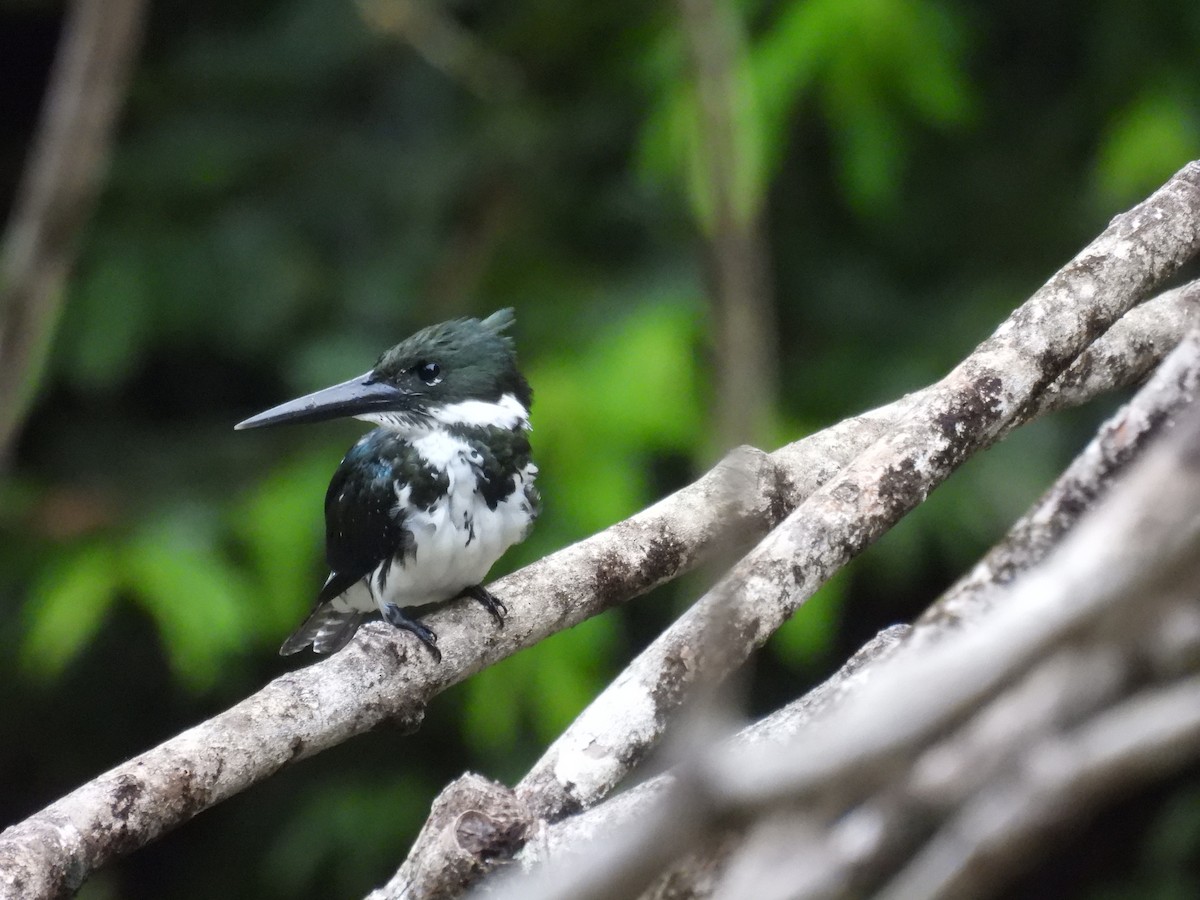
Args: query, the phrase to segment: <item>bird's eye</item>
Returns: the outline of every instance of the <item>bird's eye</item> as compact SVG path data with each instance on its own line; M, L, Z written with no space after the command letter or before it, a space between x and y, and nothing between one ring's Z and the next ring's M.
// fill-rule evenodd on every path
M431 362L427 362L419 364L415 367L415 371L419 378L427 385L431 386L435 385L441 381L441 374L440 367L437 363Z

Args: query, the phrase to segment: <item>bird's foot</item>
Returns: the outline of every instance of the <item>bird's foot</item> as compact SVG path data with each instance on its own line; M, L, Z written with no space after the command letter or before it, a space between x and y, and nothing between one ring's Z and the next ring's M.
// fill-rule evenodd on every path
M505 617L508 612L506 605L498 598L485 589L482 585L475 585L465 589L461 594L477 601L492 615L498 626L503 626Z
M436 647L437 637L433 631L417 619L409 615L398 605L388 603L382 610L383 618L390 624L397 628L411 632L430 650L436 662L440 662L442 657L440 650Z

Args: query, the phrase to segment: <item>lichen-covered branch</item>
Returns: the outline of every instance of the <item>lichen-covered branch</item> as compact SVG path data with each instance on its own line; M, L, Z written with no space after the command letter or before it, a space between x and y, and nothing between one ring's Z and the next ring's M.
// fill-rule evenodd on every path
M1170 418L1195 398L1200 378L1200 330L1189 333L1137 395L1100 428L1097 436L1057 482L986 559L1002 553L1006 559L1018 553L1022 562L1008 571L1010 581L1037 564L1100 495L1100 477L1106 490L1117 468L1123 470ZM899 625L866 644L835 677L747 730L746 735L776 741L796 733L817 712L838 704L875 672L881 662L908 632ZM558 857L603 828L617 828L632 819L669 784L670 775L658 777L621 796L553 826L531 830L536 840L517 857L521 861ZM921 620L922 641L945 637L964 622L979 620L991 606L978 596L992 596L997 589L990 579L979 579L982 566L944 595ZM879 846L871 857L847 859L833 838L810 859L793 856L794 864L781 873L778 861L769 867L796 890L808 884L816 895L831 885L850 882L855 872L889 848ZM761 824L751 839L757 845L740 866L746 873L761 868L753 861L783 846L796 847L795 832L813 827L809 819L793 815ZM1106 680L1103 666L1080 675L1079 666L1049 665L1057 691L1048 689L1044 677L1028 679L1035 696L1058 697L1071 682L1092 692ZM1021 739L1033 718L1030 704L1022 701L1019 727L1011 717L981 741L994 751L1008 741ZM895 803L859 813L840 829L855 830L870 817L882 834L896 817ZM1031 522L1061 521L1062 527L1054 529L1053 540L1030 546ZM674 865L670 883L674 890L698 868L696 859ZM952 597L968 608L960 617L931 614ZM958 760L971 759L971 773L977 778L983 772L977 756L959 753ZM702 877L709 871L700 865Z
M922 616L912 640L921 641L935 635L940 637L948 626L979 618L1002 594L1003 588L1022 572L1038 564L1109 487L1113 481L1175 414L1194 399L1200 386L1200 329L1189 332L1134 399L1103 425L1096 436L1056 482L971 571L938 599Z
M431 814L402 866L387 884L370 894L367 900L410 900L455 895L491 868L493 863L515 857L526 868L536 860L557 858L602 832L616 830L645 810L674 783L675 775L667 773L651 779L626 792L576 816L552 824L533 816L513 791L469 773L449 784L434 802ZM886 629L860 649L841 669L812 691L742 730L733 740L744 743L784 742L866 678L864 672L896 651L909 628L900 624ZM483 844L463 834L459 823L464 820L496 822L495 831L500 840ZM508 840L518 832L520 841Z
M884 630L853 655L838 671L808 693L742 730L731 741L732 746L786 744L806 725L838 704L866 681L881 663L899 649L909 626L897 625ZM542 861L556 859L573 852L598 835L619 830L635 820L676 783L674 773L667 772L611 798L584 812L552 824L539 822L516 860L521 867L528 869ZM690 874L684 872L685 866L680 866L673 886L678 890L680 880ZM398 894L382 895L393 898L407 895Z
M899 868L890 896L979 896L1002 886L1005 869L990 864L1010 853L1027 858L1048 826L1072 819L1113 793L1167 774L1200 755L1200 723L1192 713L1178 715L1182 703L1195 700L1200 651L1200 458L1200 403L1192 403L1171 432L1064 541L1058 553L1017 581L1007 602L987 615L986 627L967 629L922 651L896 654L841 706L804 730L793 744L700 748L682 776L614 833L603 831L531 880L515 878L498 896L538 900L613 897L607 886L659 871L679 854L731 824L775 815L774 828L790 827L789 856L798 861L840 856L849 867L837 880L793 880L789 896L854 896L876 890ZM764 882L779 874L760 864L769 848L763 835L741 851L733 857L716 897L764 896ZM679 824L683 838L664 843L651 828L666 819ZM904 863L932 831L933 837L908 868Z
M871 445L820 487L709 592L646 649L569 727L518 787L518 793L536 814L552 821L603 799L656 741L701 676L715 680L739 665L775 631L826 579L913 508L971 454L1034 413L1038 395L1099 335L1200 249L1200 163L1192 163L1141 205L1114 219L1109 228L1015 312L953 372L925 393Z
M685 656L700 644L694 630L675 633L675 628L645 653L608 692L553 745L517 788L518 803L531 811L530 833L602 799L636 763L666 724L654 701L656 695L672 697L679 674L688 672ZM1001 423L997 433L1004 433L1037 412L1075 402L1091 391L1101 392L1139 379L1179 340L1186 326L1200 322L1200 282L1169 291L1130 312L1075 359L1070 368L1007 423ZM886 406L843 422L771 454L788 489L780 495L803 500L838 473L861 452L892 431L897 422L923 404L931 403L940 388L939 384ZM415 848L392 881L373 897L435 897L441 888L437 883L417 885L408 876L423 853ZM504 851L480 853L474 863L477 872L484 872L506 857ZM590 781L569 766L558 765L563 758L578 760L603 775ZM650 655L660 680L641 679L631 672ZM1062 285L1052 281L1034 300L1047 301L1046 291L1054 289L1048 302L1060 301ZM680 651L674 660L665 661L657 648L666 639ZM1075 285L1079 293L1094 297L1090 271L1076 262L1089 276ZM1098 242L1080 255L1079 260L1093 260ZM1184 241L1192 248L1183 254L1194 252L1195 236ZM592 823L585 819L579 825L589 829ZM631 689L621 694L621 685ZM741 643L747 653L751 645Z
M1040 410L1047 412L1078 404L1074 398L1079 391L1094 397L1130 383L1136 383L1156 367L1168 351L1177 345L1186 331L1200 326L1200 278L1164 292L1132 309L1076 360L1039 398ZM1141 373L1123 382L1121 373Z

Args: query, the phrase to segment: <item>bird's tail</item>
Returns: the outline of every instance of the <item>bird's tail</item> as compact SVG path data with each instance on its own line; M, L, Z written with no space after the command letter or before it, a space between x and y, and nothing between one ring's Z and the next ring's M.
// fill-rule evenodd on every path
M289 655L299 652L311 644L313 651L319 654L329 654L341 649L354 636L365 614L354 610L335 610L332 603L324 602L319 604L301 626L284 642L279 651L281 655Z

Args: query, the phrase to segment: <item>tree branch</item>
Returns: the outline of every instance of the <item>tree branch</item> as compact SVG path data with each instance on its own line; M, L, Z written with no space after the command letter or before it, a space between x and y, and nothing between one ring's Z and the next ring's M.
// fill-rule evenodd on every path
M679 704L680 675L689 665L672 665L658 648L666 640L679 651L676 660L684 659L694 667L697 657L693 648L702 646L695 629L681 630L687 616L637 660L599 700L565 732L519 784L513 801L531 810L531 833L603 798L637 762L661 732L668 710L654 705L661 696ZM1102 338L1084 352L1043 396L1047 399L1036 408L1060 407L1080 390L1111 389L1114 385L1111 374L1123 366L1133 366L1139 377L1164 349L1178 341L1181 329L1191 322L1200 323L1200 281L1168 292L1128 314ZM790 473L799 473L804 480L791 482L791 495L808 496L863 450L888 433L903 416L937 396L938 385L797 442L773 454ZM412 884L407 875L422 854L416 847L390 883L373 897L436 897L438 886L421 889ZM603 777L591 783L569 766L559 766L564 755L602 770ZM502 863L505 853L497 849L476 857L478 873ZM640 678L633 670L639 665L655 670L657 681ZM647 685L651 703L635 694ZM585 831L594 825L585 818L579 825ZM629 689L625 697L617 693L623 684Z
M1174 416L1195 398L1200 382L1200 330L1190 331L1134 399L1104 424L1097 435L1056 482L967 575L947 591L921 616L912 639L922 641L932 635L940 638L949 627L977 619L1002 597L1004 587L1025 571L1042 561L1085 512L1110 488L1114 480Z
M849 661L831 677L808 693L742 730L729 743L730 748L785 743L797 735L803 727L837 705L864 683L878 664L891 657L901 645L909 626L897 625L884 630L853 655ZM516 859L517 864L527 869L578 851L579 847L605 833L615 833L637 819L675 785L677 778L671 770L607 800L584 812L552 824L540 821ZM426 894L381 893L374 900L396 900L400 897L416 898ZM673 885L677 890L686 869L691 868L690 861L677 867ZM731 848L721 845L724 852Z
M1124 384L1137 383L1157 366L1169 350L1175 347L1189 329L1200 327L1200 278L1167 291L1131 310L1085 352L1051 385L1040 399L1042 413L1046 413L1077 404L1072 398L1080 391L1095 396L1124 386L1113 378L1124 372L1141 372Z
M458 22L442 4L428 0L357 0L362 18L378 32L406 42L431 66L464 86L483 101L512 101L522 94L524 78L512 62L485 45Z
M1097 447L1108 447L1125 422L1130 445L1116 448L1125 466L1132 448L1144 449L1151 422L1156 434L1164 417L1175 415L1185 404L1194 400L1200 376L1200 331L1191 332L1132 401L1101 427L1097 437L1066 471L1061 479L1022 521L1045 518L1044 501L1057 505L1084 473L1096 471ZM747 873L768 870L779 874L795 893L804 885L817 897L835 885L850 883L857 869L878 864L878 857L895 849L878 842L866 855L860 841L848 841L849 851L840 849L843 843L832 835L813 857L797 858L795 850L802 842L796 835L813 829L809 817L790 815L763 823L750 840L756 845L745 852L741 869ZM777 742L798 732L815 714L838 705L875 673L879 664L903 638L907 626L897 626L872 639L834 678L743 732L753 739ZM668 773L588 811L542 830L517 859L524 866L565 854L602 829L617 829L636 819L672 781ZM1001 724L974 742L995 758L997 748L1023 741L1030 723L1040 719L1030 711L1039 708L1032 697L1052 698L1055 711L1062 705L1061 697L1084 691L1093 704L1103 697L1095 688L1111 679L1112 667L1104 665L1108 655L1097 664L1050 665L1051 683L1041 676L1030 679L1029 696L1017 696L1020 715L992 714ZM912 831L913 825L900 823L897 803L886 799L844 827L853 833L862 819L872 818L876 825L871 832L883 835L891 830ZM697 860L687 859L675 865L669 880L674 891L696 870L707 880L713 863L697 867ZM955 748L953 753L940 752L936 758L958 757L955 771L963 771L962 760L969 760L970 774L977 782L986 769L978 754ZM926 614L922 619L925 634L941 637L958 629L960 620ZM794 862L783 872L778 861L767 867L760 859L785 846ZM990 607L974 603L968 621L980 619ZM1024 533L1018 526L999 546L1013 546L1013 533ZM1030 556L1023 571L1042 559L1045 554ZM732 849L727 839L718 846L723 855ZM911 789L924 795L928 804L929 787ZM973 784L960 788L959 800L966 792ZM1090 494L1089 507L1099 494ZM756 890L746 895L761 896Z
M1112 679L1129 668L1109 647L1086 654L1075 651L1041 665L1024 690L1012 690L1004 702L997 702L961 740L948 742L925 754L900 796L884 793L836 825L829 825L821 841L811 836L812 821L795 813L760 824L725 887L728 896L767 896L765 885L751 886L766 858L787 845L789 863L774 861L769 870L789 884L789 896L835 897L861 884L890 860L900 858L926 829L935 809L947 813L984 787L1006 754L1028 753L1030 745L1042 749L1038 727L1052 734L1065 720L1078 719L1079 696L1093 708L1119 687ZM982 620L1002 593L988 577L993 569L985 562L997 559L1014 562L1004 573L1006 584L1043 561L1085 510L1093 507L1112 486L1111 482L1186 405L1195 403L1200 374L1200 331L1192 330L1133 399L1101 427L1095 439L979 566L930 608L905 644L905 652L951 636L963 626ZM1200 619L1169 615L1161 631L1174 636L1169 642L1195 642ZM940 612L949 600L956 615ZM978 888L960 896L983 896ZM933 896L923 891L911 896Z
M997 848L1026 852L1047 821L1073 817L1115 789L1167 772L1200 755L1200 725L1191 713L1173 722L1184 697L1195 699L1194 671L1200 661L1200 610L1195 589L1200 570L1200 404L1193 402L1176 428L1064 542L1060 551L1017 583L1010 601L989 614L986 627L966 630L919 653L901 653L880 668L849 701L787 746L700 749L676 783L616 834L604 833L531 879L513 878L498 895L528 900L608 898L615 883L630 897L670 860L731 823L795 809L820 828L793 829L792 856L801 860L852 848L870 855L881 840L920 841L923 830L890 829L877 813L899 802L907 805L892 821L917 823L952 812L957 798L977 797L982 805L1013 797L1007 774L1016 771L1020 799L980 813L969 798L963 826L931 844L929 854L888 896L929 896L939 884L998 887L996 869L973 867ZM764 896L761 883L726 882L717 897ZM1112 713L1091 714L1116 694L1131 698ZM865 885L842 882L832 896L862 893ZM729 871L764 873L761 865L740 867L735 856ZM682 833L663 841L661 827L668 820ZM790 896L831 896L819 885ZM1024 806L1039 790L1052 796Z
M768 432L778 386L778 377L767 243L762 235L761 212L764 189L754 161L747 152L746 127L739 122L739 108L750 101L746 94L749 86L739 69L740 39L737 8L715 0L678 0L681 30L690 60L690 79L695 95L694 175L699 194L697 215L704 237L714 338L716 344L714 431L717 448L758 439Z
M0 460L6 458L30 404L61 308L64 287L79 236L91 213L140 40L145 0L74 0L70 4L36 133L0 250L0 397L7 398L0 406Z
M1200 677L1195 677L1133 697L1071 733L1053 738L1021 755L1015 775L983 792L880 894L881 900L899 900L903 898L984 897L995 894L1002 883L995 875L1036 854L1040 843L1106 800L1175 771L1200 757Z
M535 814L553 821L604 798L657 740L700 676L719 680L765 641L825 580L912 509L971 454L1035 413L1037 396L1103 331L1200 249L1200 163L1192 163L1145 202L1113 220L1108 229L1014 313L952 373L924 394L876 441L790 513L786 520L638 657L569 727L516 789Z

